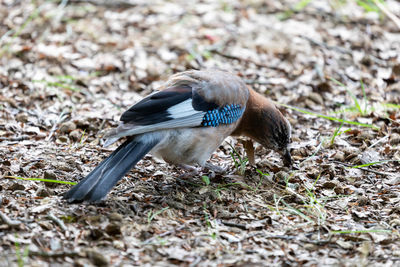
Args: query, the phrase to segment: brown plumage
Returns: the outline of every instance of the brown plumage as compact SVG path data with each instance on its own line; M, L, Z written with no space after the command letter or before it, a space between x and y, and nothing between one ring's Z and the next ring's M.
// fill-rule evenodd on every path
M160 92L151 95L136 104L122 114L120 126L110 131L105 145L109 145L123 137L129 138L121 145L105 160L78 184L71 189L64 197L71 202L89 201L93 202L101 200L115 184L119 180L148 152L162 158L169 163L180 165L196 165L204 166L207 160L228 135L239 135L248 136L267 148L276 150L283 155L285 164L291 164L291 159L288 147L290 140L290 124L273 104L265 97L248 88L241 79L227 72L212 70L207 71L187 71L172 76L165 84Z
M247 103L247 107L239 124L233 132L232 135L237 136L246 136L256 141L268 149L272 149L280 153L283 157L285 165L291 165L292 160L291 159L290 150L288 146L290 142L291 132L291 127L288 121L269 99L249 88L250 95Z

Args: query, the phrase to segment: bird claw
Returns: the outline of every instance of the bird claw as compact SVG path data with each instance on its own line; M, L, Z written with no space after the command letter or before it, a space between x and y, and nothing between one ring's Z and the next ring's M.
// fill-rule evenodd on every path
M197 168L189 165L183 164L179 164L178 167L179 167L185 171L185 172L180 175L179 176L180 179L187 179L191 177L196 176L200 174L200 168Z
M195 176L200 175L200 176L207 172L211 171L212 173L208 176L213 177L215 177L215 174L223 174L227 172L228 168L227 166L222 167L214 165L208 162L207 161L203 167L195 167L188 165L182 164L178 165L180 168L186 171L179 176L179 178L184 179L186 179Z
M204 168L205 168L218 174L223 174L227 172L228 168L227 166L222 167L214 165L208 162L206 162L204 166Z

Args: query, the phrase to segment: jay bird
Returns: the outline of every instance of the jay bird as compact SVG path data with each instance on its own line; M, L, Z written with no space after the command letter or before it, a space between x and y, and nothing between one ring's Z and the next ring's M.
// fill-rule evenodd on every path
M285 165L291 165L291 158L289 147L291 132L291 127L288 121L274 105L266 98L250 88L238 77L227 72L214 70L198 71L192 70L173 75L159 91L148 96L134 105L122 114L120 125L109 132L104 145L107 146L126 136L127 140L123 143L83 179L66 193L63 197L69 202L97 202L103 199L116 183L142 158L149 152L171 164L184 165L196 165L205 166L207 160L228 135L239 136L247 136L269 149L273 149L282 155Z

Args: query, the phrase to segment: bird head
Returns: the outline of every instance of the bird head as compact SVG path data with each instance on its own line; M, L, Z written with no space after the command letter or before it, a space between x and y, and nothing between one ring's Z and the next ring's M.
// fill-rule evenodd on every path
M254 137L256 140L258 142L266 148L271 149L277 152L282 156L283 160L285 166L292 166L292 161L290 152L291 132L291 126L288 120L283 116L279 110L275 108L276 109L272 109L262 110L261 113L259 127L257 131L257 136Z
M265 147L265 148L274 150L280 154L283 158L283 161L286 166L292 166L292 160L290 152L291 130L291 126L289 122L277 108L274 104L262 95L250 89L250 95L246 109L240 124L233 134L234 135L244 135L249 137L256 141Z

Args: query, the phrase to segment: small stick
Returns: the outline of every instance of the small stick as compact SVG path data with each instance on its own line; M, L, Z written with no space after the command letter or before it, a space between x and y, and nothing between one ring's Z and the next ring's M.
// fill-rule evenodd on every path
M71 257L78 256L79 254L78 252L72 251L53 252L38 251L29 251L29 255L32 256L39 256L49 258L66 257Z
M387 16L394 22L396 26L400 29L400 19L384 6L381 2L377 0L373 0L374 4Z
M46 139L46 141L50 141L51 138L55 131L56 131L58 124L62 123L67 117L67 115L63 113L65 112L63 111L62 111L57 122L55 122L50 131L49 135Z
M60 227L64 232L67 231L67 228L62 220L58 219L53 213L49 213L48 216L48 218L55 222L56 224L60 226Z
M8 217L7 215L0 211L0 217L3 221L4 222L9 226L14 227L19 225L23 222L17 220L13 220Z
M384 141L390 136L388 135L385 136L381 138L377 141L368 147L371 148L376 145L383 141Z
M234 227L244 230L247 230L248 228L248 226L243 224L239 224L230 222L224 221L221 220L221 223L227 226Z
M229 59L236 60L247 63L251 63L259 67L276 70L285 73L287 72L283 69L278 67L271 66L258 62L252 61L254 60L239 57L228 54L221 52L216 49L213 49L209 51L216 54Z
M359 167L356 169L360 169L364 171L370 172L381 175L388 176L392 176L392 173L388 173L377 171L363 167ZM339 161L331 161L334 163L340 164L345 166L348 167L353 167L353 165L345 163L343 163Z
M176 232L183 230L185 227L186 229L186 225L183 225L175 229L168 231L162 233L154 237L152 237L144 241L143 244L146 245L150 243L157 238L166 237L164 236L170 235Z

